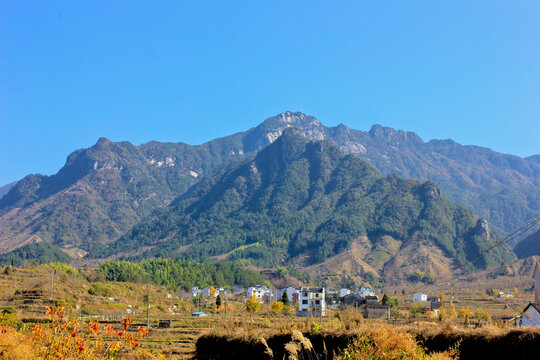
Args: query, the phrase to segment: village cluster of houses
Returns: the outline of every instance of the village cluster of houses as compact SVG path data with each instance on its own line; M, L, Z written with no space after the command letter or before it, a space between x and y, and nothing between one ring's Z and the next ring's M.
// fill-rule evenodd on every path
M192 287L192 297L200 296L207 297L220 295L227 295L232 292L238 295L245 293L246 300L254 296L264 302L280 301L285 293L290 303L298 307L297 316L325 316L327 306L339 306L340 308L353 307L363 312L366 318L390 318L390 306L381 303L371 287L362 287L357 293L345 288L338 290L327 290L323 287L312 288L308 287L289 287L281 289L272 289L264 285L255 285L247 288L240 286L234 286L229 290L222 288L211 289L209 286L204 288ZM533 275L535 292L533 301L526 306L521 315L514 317L518 327L523 326L540 327L540 259L535 264ZM441 306L440 298L416 291L411 298L414 303L424 303L429 310L436 313ZM513 291L506 292L499 292L498 297L514 297Z
M371 287L363 287L356 293L348 289L332 290L327 290L323 287L290 287L279 289L272 289L265 285L255 285L246 288L235 286L231 287L231 291L237 294L245 292L245 298L246 300L254 296L266 303L274 301L280 301L285 294L289 302L297 307L297 316L325 316L327 306L353 307L363 310L365 317L389 317L389 307L379 303L379 299ZM208 287L204 288L192 287L192 297L200 296L207 297L211 296L211 289ZM223 288L216 288L213 296L220 294L227 295L228 291Z
M540 260L536 260L535 266L532 277L534 281L534 301L528 303L520 315L512 317L511 319L515 319L515 325L518 327L540 327ZM428 297L428 295L423 293L418 292L413 294L413 302L420 302L429 304L432 311L437 312L441 305L439 297ZM512 291L505 292L503 291L499 291L493 295L502 298L513 298L516 294Z

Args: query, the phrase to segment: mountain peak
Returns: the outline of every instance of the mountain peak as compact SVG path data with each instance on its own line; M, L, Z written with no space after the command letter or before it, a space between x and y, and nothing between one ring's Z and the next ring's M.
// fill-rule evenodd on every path
M288 111L266 119L258 126L250 131L244 139L244 152L249 152L258 150L272 143L280 137L286 128L293 127L300 129L300 130L308 140L322 140L326 138L326 128L314 117L298 112L295 113Z
M287 111L282 113L281 113L267 119L259 126L263 126L267 128L274 128L278 126L294 126L300 128L323 128L323 126L315 117L299 112L295 112Z
M401 130L396 130L390 127L386 127L378 124L374 124L369 131L372 138L393 143L399 143L400 139L402 141L416 142L423 143L423 141L416 133L412 132L408 132Z
M112 143L110 140L104 137L100 137L97 142L96 144L97 146L101 146L108 145Z

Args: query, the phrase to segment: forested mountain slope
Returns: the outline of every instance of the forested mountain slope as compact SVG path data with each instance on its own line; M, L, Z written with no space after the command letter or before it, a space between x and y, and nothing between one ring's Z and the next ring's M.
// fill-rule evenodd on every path
M202 181L166 208L158 211L135 227L108 248L94 252L90 256L122 255L127 258L174 257L201 260L210 257L229 260L244 259L258 266L293 265L307 266L322 263L354 246L363 248L363 256L358 259L366 272L373 271L380 275L388 271L403 275L413 268L445 273L470 266L473 259L477 259L476 266L480 268L513 260L515 256L509 246L501 246L478 258L480 252L500 239L490 230L485 221L475 216L471 211L448 200L433 182L407 179L394 175L383 176L373 167L356 156L345 154L328 141L309 142L299 130L292 128L284 132L282 136L258 153L255 158L233 167L223 174Z

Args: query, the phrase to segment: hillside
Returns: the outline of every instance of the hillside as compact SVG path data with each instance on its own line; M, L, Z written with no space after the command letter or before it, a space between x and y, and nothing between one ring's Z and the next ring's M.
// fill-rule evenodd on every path
M516 245L515 249L515 253L517 254L519 258L526 258L532 256L536 256L540 255L540 229L528 236Z
M128 142L115 143L102 138L91 148L78 150L69 156L64 167L54 176L30 175L19 181L13 189L0 199L0 254L31 242L47 241L66 248L76 247L87 251L101 244L116 239L142 218L152 212L156 208L164 206L187 189L208 171L212 171L220 164L234 160L235 155L229 148L234 141L234 136L225 141L216 140L212 143L194 147L185 144L149 143L137 147Z
M15 186L17 182L16 181L11 183L10 183L0 187L0 198L1 198L6 194L8 193L11 188Z
M277 139L286 127L298 127L309 140L328 140L346 153L353 153L369 162L384 174L396 173L403 177L430 180L439 185L449 198L471 209L503 234L517 227L540 212L540 163L536 155L524 159L473 146L462 146L450 140L435 140L425 143L414 133L399 131L376 125L367 132L349 129L345 126L325 127L314 118L300 113L287 112L268 119L253 129L195 146L179 143L150 142L139 146L126 142L115 143L103 138L90 148L77 150L69 156L64 167L53 176L30 175L22 179L4 196L0 198L0 253L5 253L29 243L45 241L83 253L116 240L139 221L149 215L157 208L165 206L203 178L225 171L234 164L252 156L259 150Z
M176 257L201 260L210 257L229 260L244 259L255 265L265 267L286 264L306 266L322 263L353 248L360 248L356 260L360 274L379 277L384 274L402 276L415 269L442 274L469 266L482 250L500 239L490 230L485 220L479 219L470 211L449 201L433 182L404 179L395 175L383 176L372 166L355 156L345 154L327 141L309 142L297 129L287 129L280 138L258 153L256 157L230 169L224 174L202 181L165 209L161 209L131 230L108 248L89 254L93 256L121 255L127 258ZM502 246L482 256L476 264L480 269L515 259L511 248Z

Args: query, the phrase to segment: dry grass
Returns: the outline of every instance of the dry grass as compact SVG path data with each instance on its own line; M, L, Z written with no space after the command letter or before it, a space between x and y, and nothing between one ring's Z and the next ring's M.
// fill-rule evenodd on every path
M32 338L29 334L22 333L10 327L0 326L0 359L11 360L26 360L35 359L36 357L35 349L33 345Z
M264 345L261 339L268 339L276 335L289 335L295 332L306 334L315 333L321 336L342 336L347 339L369 334L372 329L387 326L387 322L382 320L364 319L362 314L352 309L335 312L329 312L329 316L322 318L303 318L273 314L268 306L263 306L263 314L246 314L240 298L229 298L226 303L232 304L235 310L226 313L216 312L205 318L191 318L190 313L194 308L192 301L167 297L172 292L162 287L148 285L92 281L95 270L79 269L79 275L71 275L58 271L56 279L54 297L56 302L63 304L69 317L76 318L86 313L92 315L105 314L125 314L128 306L135 312L135 322L145 323L145 309L143 301L144 293L150 292L154 305L151 309L151 324L157 325L158 319L173 319L173 329L154 330L146 341L151 348L159 351L166 349L173 359L175 354L192 353L197 336L204 333L211 335L223 336L233 339L257 339ZM4 309L18 313L21 317L36 319L42 316L43 305L50 301L50 279L51 269L45 264L32 269L16 269L12 275L0 275L0 295L3 299L0 303ZM477 329L463 326L463 319L454 319L448 322L431 321L427 318L415 322L411 319L400 319L399 325L391 326L397 333L408 333L413 335L432 336L443 334L458 336L480 336L488 339L492 337L502 336L515 328L502 326L496 316L492 323ZM464 306L469 307L473 310L485 308L492 314L503 314L503 307L506 300L495 299L484 294L481 289L461 289L455 291L455 303L458 310ZM44 300L40 303L26 304L20 297L15 296L15 290L27 290L43 288ZM108 295L90 295L88 289L96 283L102 284L110 289L114 301L110 300ZM410 303L406 301L410 296L408 288L407 294L400 295L400 309L407 313L407 307ZM303 343L291 341L290 350ZM520 296L515 302L525 302L527 295ZM22 355L13 357L24 359L29 352L21 351ZM174 315L170 310L174 304L178 307ZM18 351L24 347L24 343L10 351ZM268 352L266 356L271 358L270 347L266 344ZM209 312L211 302L202 310ZM40 313L33 313L33 308L38 308ZM430 293L438 294L438 290L433 289ZM504 310L506 315L514 310ZM533 332L540 332L540 330L525 330ZM314 342L319 350L320 344ZM437 354L430 354L434 359ZM499 313L494 312L500 308Z
M407 360L425 359L448 360L457 359L457 352L455 349L445 352L440 352L429 354L419 345L412 334L389 325L385 325L375 328L369 328L355 338L351 344L336 358L340 360L352 360L377 359L392 360L396 359Z

